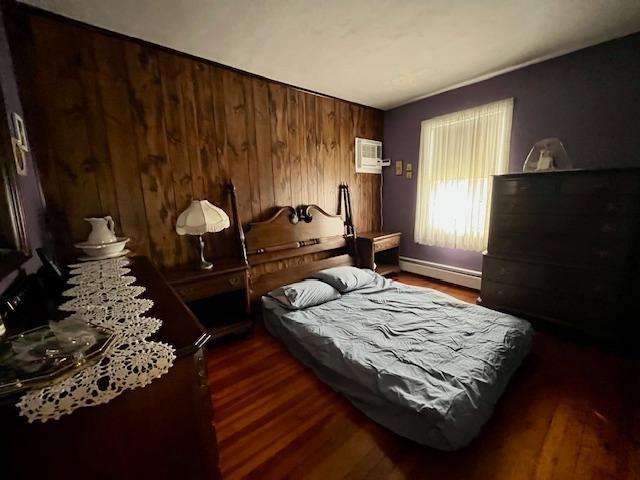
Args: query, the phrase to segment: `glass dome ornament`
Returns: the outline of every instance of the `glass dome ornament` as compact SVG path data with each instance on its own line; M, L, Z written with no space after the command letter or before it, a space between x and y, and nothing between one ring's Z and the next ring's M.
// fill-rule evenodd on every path
M561 141L558 138L553 137L543 139L535 143L531 149L527 157L523 167L523 172L535 172L566 169L571 168L571 161Z

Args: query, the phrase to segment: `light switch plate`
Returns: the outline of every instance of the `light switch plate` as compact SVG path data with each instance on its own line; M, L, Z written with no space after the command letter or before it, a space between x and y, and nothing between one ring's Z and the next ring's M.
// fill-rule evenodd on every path
M406 170L407 172L411 172L413 171L412 164L413 163L407 163L406 166Z
M396 160L395 163L395 174L399 176L401 176L403 172L403 161L401 160Z

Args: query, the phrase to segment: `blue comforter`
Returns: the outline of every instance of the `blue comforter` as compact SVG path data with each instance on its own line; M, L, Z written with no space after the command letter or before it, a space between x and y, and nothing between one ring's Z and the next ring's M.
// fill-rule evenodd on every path
M369 287L345 294L339 299L298 311L287 311L271 298L262 297L265 323L270 332L284 341L292 353L309 366L327 383L344 394L367 415L396 433L438 449L453 450L463 447L473 439L490 416L511 375L529 351L532 337L532 328L526 320L460 301L437 291L401 284L379 276Z

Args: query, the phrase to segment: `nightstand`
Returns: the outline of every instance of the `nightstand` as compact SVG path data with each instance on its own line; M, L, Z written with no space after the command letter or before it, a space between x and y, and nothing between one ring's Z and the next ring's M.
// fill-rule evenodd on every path
M357 239L357 243L359 262L360 267L374 270L381 275L385 275L400 272L399 261L400 232L381 232L372 232L358 233Z
M249 290L249 276L247 264L239 258L219 258L212 260L214 266L212 270L199 270L195 268L178 268L164 271L164 275L168 282L199 319L213 339L219 338L232 334L242 335L251 331L253 324L250 315Z

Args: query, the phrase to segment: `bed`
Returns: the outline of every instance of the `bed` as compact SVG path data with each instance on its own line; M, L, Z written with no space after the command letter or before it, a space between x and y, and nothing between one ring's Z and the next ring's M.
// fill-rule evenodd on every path
M289 270L284 275L256 279L263 291L260 298L264 322L270 333L281 340L293 355L314 371L319 378L346 397L367 416L399 435L440 450L454 450L462 448L475 438L491 415L510 378L530 350L532 335L531 325L522 319L457 300L445 294L429 289L401 284L372 273L371 283L319 305L292 311L267 294L267 289L313 275L314 270L338 265L353 265L352 255L333 257Z

